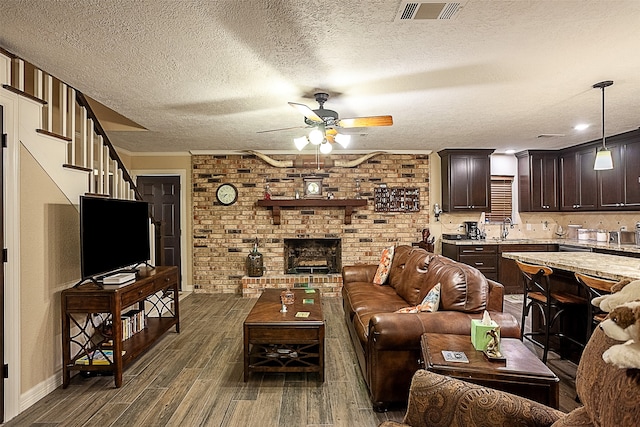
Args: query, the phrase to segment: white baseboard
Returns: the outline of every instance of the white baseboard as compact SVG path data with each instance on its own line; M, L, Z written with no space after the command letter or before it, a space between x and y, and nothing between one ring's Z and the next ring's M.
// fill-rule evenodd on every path
M40 383L26 392L20 395L19 411L21 413L30 407L62 385L62 372L60 371L53 376Z

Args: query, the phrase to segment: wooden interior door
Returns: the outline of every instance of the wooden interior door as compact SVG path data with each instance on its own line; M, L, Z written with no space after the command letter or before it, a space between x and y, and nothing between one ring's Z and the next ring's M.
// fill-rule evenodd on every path
M2 367L2 372L0 386L0 423L4 422L4 378L6 372L4 358L4 276L5 254L4 250L5 246L4 241L4 150L6 139L4 132L4 119L3 108L0 104L0 137L2 141L0 153L0 230L0 249L2 249L0 258L0 367Z
M143 200L149 202L151 209L151 214L156 221L161 221L161 229L163 245L163 253L164 265L174 265L178 267L178 272L181 273L181 248L180 239L181 235L180 222L180 176L138 176L136 184L143 197ZM183 283L180 278L179 283Z

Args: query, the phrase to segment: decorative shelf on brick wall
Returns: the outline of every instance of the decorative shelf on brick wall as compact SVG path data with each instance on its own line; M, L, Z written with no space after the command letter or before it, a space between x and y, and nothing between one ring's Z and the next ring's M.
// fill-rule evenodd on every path
M375 212L416 212L420 211L420 192L419 188L413 188L397 187L391 188L384 186L382 186L374 189L374 208Z
M273 225L280 225L280 214L281 208L298 208L321 207L327 207L331 208L336 207L344 207L345 211L344 224L351 224L351 218L354 207L367 205L367 199L276 199L278 200L271 199L269 200L258 200L256 205L272 209Z

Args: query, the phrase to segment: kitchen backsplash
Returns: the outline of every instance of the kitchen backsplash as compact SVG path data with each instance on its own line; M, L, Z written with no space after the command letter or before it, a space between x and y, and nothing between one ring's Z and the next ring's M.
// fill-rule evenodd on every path
M520 213L514 216L513 221L514 225L509 230L508 238L516 239L520 238L533 239L538 238L543 239L560 238L556 233L561 225L563 231L567 230L570 224L583 226L582 228L611 231L618 231L624 226L630 231L635 231L636 223L640 221L640 212L631 213L611 212L591 212L589 213ZM440 216L440 221L429 223L433 235L440 235L444 233L464 233L463 221L480 221L480 214L455 214L445 213ZM497 223L484 224L487 239L500 238L501 224Z

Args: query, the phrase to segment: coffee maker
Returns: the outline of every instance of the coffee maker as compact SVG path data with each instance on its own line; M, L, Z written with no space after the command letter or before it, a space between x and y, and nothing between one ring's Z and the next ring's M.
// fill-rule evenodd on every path
M475 240L479 238L478 228L477 221L465 221L464 224L465 234L468 239L472 239Z

